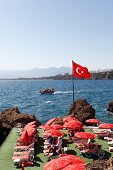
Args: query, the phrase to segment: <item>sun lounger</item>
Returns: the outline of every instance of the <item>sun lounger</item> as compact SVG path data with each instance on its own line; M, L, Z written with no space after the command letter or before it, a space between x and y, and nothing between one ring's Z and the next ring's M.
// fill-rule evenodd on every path
M14 163L14 165L17 165L15 166L20 165L21 162L28 161L33 161L34 157L34 151L33 150L31 151L26 151L19 153L17 152L16 154L15 152L12 158L12 159Z
M18 128L16 132L17 134L19 137L22 133L22 132L20 127L19 130Z
M104 151L102 151L102 146L98 144L93 144L95 145L91 148L83 148L85 149L81 151L81 155L82 154L89 158L92 157L99 157L101 160L104 156Z
M31 145L25 146L18 146L14 147L14 150L17 151L25 151L31 149L29 148L34 148L34 143L29 144Z
M95 133L102 133L109 132L113 132L109 129L93 129L91 130Z
M98 138L110 137L109 136L111 135L112 131L109 129L94 129L92 130L94 134L96 134Z
M73 141L77 147L81 145L82 144L87 144L88 142L88 140L86 139L82 139L76 138L74 139L73 140Z
M33 155L34 151L34 148L31 149L27 151L21 151L15 152L14 151L13 156L16 155L14 156L18 155L22 155L31 154L32 153Z
M112 141L113 139L112 137L104 137L104 141L105 140L108 142Z
M113 146L113 140L112 140L108 142L109 147L110 146Z
M110 152L113 152L113 147L110 146L109 149Z

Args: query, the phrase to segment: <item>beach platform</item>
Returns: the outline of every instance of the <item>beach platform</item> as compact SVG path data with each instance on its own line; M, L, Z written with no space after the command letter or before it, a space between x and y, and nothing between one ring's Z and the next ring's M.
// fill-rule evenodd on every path
M18 168L15 168L12 160L12 156L14 151L14 147L18 138L17 132L17 128L13 128L13 129L8 136L5 141L1 146L0 149L0 170L15 170ZM39 142L36 143L35 148L35 165L32 167L25 167L25 170L43 170L44 165L47 161L47 159L44 155L43 150L43 129L38 129L39 133ZM74 154L72 155L80 156L84 161L85 159L86 164L91 163L92 163L94 159L90 158L91 159L82 156L77 148L76 148L74 143L69 143L68 142L69 140L66 129L62 129L63 133L65 133L65 136L63 138L63 142L68 144L68 149L67 153L70 154ZM106 141L96 138L94 142L98 143L102 145L102 149L104 150L105 154L106 157L109 158L113 156L113 152L109 152L109 147ZM92 131L89 129L87 127L85 131Z

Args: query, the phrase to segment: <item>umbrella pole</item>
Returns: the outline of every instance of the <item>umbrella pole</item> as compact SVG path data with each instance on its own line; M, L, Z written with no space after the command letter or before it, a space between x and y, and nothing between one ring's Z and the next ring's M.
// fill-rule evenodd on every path
M73 105L74 103L75 98L74 93L74 82L73 69L73 59L72 62L72 73L71 80L72 78L72 83L73 95Z

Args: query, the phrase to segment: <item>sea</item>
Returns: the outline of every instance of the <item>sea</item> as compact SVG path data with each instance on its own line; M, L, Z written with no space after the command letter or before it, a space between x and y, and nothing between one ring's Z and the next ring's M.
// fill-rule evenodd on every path
M17 106L22 113L26 113L35 115L37 119L38 119L43 123L54 117L64 116L68 114L70 107L73 102L73 84L71 80L0 80L0 112L4 111L5 109ZM103 122L108 122L113 123L113 113L108 112L107 109L108 103L112 101L113 99L113 80L74 80L74 92L75 100L80 99L87 99L88 102L92 105L96 112L96 118L102 121ZM53 88L55 89L55 93L51 95L41 95L39 91L44 89L46 88Z

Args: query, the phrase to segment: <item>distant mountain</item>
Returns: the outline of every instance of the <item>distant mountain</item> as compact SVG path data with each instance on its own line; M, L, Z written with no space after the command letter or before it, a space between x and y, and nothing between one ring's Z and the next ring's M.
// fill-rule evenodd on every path
M38 77L43 77L56 76L54 75L69 73L70 75L71 71L71 68L69 67L62 67L58 68L54 67L50 67L46 68L41 68L43 69L36 68L29 70L25 70L21 71L23 70L11 71L0 71L0 76L1 80L3 78L13 79L11 78L31 78L35 77L40 78Z
M90 72L91 76L90 75L90 80L113 80L113 70L112 69L110 70L102 71ZM63 74L65 75L59 74L55 76L45 77L41 78L41 79L45 79L60 80L71 80L72 78L71 74L67 73ZM74 76L74 79L83 79L81 78L75 78Z

